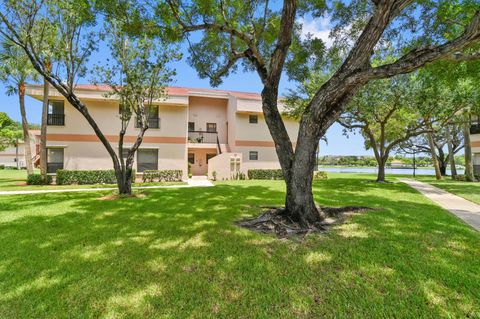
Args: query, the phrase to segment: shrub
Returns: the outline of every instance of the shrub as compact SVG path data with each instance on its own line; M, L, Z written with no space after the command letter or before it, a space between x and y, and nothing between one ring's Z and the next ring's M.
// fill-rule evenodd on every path
M213 181L216 181L217 176L217 172L215 171L213 171L212 174Z
M27 178L27 184L30 185L47 185L52 183L52 176L48 175L47 178L46 182L41 174L29 174Z
M0 170L4 170L5 169L5 165L3 164L0 165Z
M65 170L61 169L56 171L56 183L59 185L69 185L76 184L80 185L89 184L116 184L117 180L116 179L115 171L113 170ZM132 180L134 177L136 172L132 172Z
M323 171L316 171L313 176L313 180L326 180L328 179L327 172Z
M143 172L142 181L145 182L156 182L154 181L163 182L169 182L182 181L182 177L183 173L182 170L146 170Z
M253 170L248 170L247 174L249 179L266 180L283 180L284 178L283 174L281 169L251 169Z

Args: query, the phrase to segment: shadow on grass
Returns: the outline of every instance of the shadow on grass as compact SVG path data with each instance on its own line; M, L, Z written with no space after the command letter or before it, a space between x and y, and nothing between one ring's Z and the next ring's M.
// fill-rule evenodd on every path
M478 234L423 199L419 194L402 184L377 184L358 179L333 179L315 184L314 191L317 201L326 206L364 205L383 209L376 212L360 215L326 235L312 235L303 242L281 241L234 226L233 222L248 215L257 215L259 205L282 205L284 195L282 182L244 182L220 184L213 188L164 189L145 191L146 198L105 201L98 200L99 194L50 194L30 196L10 196L0 202L0 240L0 317L237 317L302 317L337 316L382 317L463 316L478 313L477 299L480 288Z

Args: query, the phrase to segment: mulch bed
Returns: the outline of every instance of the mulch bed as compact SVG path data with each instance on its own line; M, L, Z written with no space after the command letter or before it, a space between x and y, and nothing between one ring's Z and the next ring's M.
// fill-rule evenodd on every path
M371 208L362 206L346 206L344 207L317 207L325 213L326 217L323 221L315 225L303 226L289 218L282 207L269 207L258 217L244 219L236 222L237 225L255 232L270 234L274 234L279 238L285 238L304 237L310 233L319 233L328 231L332 226L344 223L348 216L375 210Z

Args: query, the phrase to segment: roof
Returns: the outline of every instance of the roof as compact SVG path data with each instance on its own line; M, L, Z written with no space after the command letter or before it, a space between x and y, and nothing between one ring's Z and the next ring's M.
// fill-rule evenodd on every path
M198 96L205 95L223 95L228 97L229 95L240 99L255 100L261 100L261 96L259 93L247 92L225 90L213 89L196 88L192 88L178 87L171 86L166 88L168 95L183 96L189 96L194 95ZM110 86L106 85L84 84L79 84L74 87L78 90L87 91L94 91L105 92L110 90ZM35 85L29 85L32 87L42 87L42 85L33 84Z

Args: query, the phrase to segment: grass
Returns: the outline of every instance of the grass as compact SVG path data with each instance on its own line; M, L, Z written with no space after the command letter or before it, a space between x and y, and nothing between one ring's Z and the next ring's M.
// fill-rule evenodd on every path
M326 181L315 182L314 193L317 201L328 206L361 205L380 208L374 212L355 216L347 223L326 234L309 236L303 241L280 240L236 227L233 222L243 217L258 214L260 205L282 205L285 185L279 181L255 181L221 182L211 188L159 189L142 191L147 197L107 201L97 199L107 192L0 196L0 318L241 318L399 318L480 317L480 234L470 228L402 183L380 184L371 182L372 176L349 174L328 174L333 177Z
M118 186L115 184L103 184L81 185L26 185L27 174L25 170L0 170L0 191L9 191L32 190L66 189L93 188L115 188ZM153 186L176 185L180 185L187 184L184 182L150 182L146 183L134 183L133 186Z
M457 195L473 202L480 204L480 183L476 182L468 182L456 181L449 178L451 177L444 177L442 180L438 181L433 177L428 177L424 176L416 179L425 182L449 192Z

